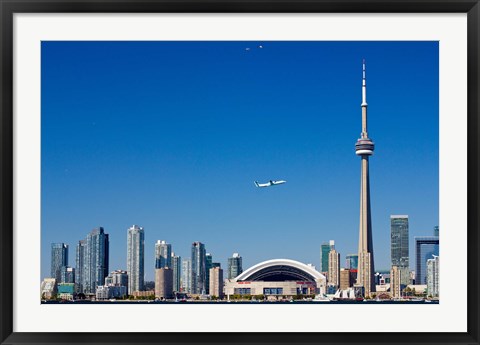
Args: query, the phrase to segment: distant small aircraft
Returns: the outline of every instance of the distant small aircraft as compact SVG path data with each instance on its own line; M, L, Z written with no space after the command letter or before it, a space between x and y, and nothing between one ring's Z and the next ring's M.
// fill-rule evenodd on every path
M270 182L264 183L259 183L258 181L254 181L256 187L267 187L275 185L283 184L287 182L284 180L277 180L279 181L272 180L268 181Z

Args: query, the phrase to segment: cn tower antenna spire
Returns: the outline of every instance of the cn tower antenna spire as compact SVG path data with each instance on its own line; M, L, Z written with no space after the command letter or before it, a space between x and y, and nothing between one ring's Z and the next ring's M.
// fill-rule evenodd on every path
M362 88L362 102L361 106L364 107L368 106L367 105L366 96L366 62L364 58L363 61L363 69Z

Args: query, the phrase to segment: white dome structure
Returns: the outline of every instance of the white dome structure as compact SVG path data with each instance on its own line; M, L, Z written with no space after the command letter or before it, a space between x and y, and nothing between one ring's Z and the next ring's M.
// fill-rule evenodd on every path
M290 259L272 259L257 264L249 268L235 278L226 281L225 290L225 295L263 295L288 296L314 294L325 294L326 277L309 265Z

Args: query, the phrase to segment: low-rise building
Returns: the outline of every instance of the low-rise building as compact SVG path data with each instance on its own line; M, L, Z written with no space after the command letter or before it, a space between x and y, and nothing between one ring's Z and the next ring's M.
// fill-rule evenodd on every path
M169 299L173 298L173 269L166 267L155 270L155 297L161 299Z
M121 270L115 270L110 273L110 275L105 278L105 284L103 285L110 286L124 286L126 289L126 295L128 295L128 276L127 271Z
M131 295L136 298L146 298L150 297L155 296L155 291L151 290L152 291L134 291Z
M119 299L124 298L126 295L126 291L128 289L124 286L115 286L109 285L111 286L98 286L96 290L96 299L98 300Z
M75 284L73 283L61 283L57 285L57 297L64 300L73 300L75 292Z
M342 268L341 270L340 268L340 290L347 290L348 288L353 286L351 279L350 271L351 270Z
M57 292L57 282L55 278L46 278L42 281L41 286L41 298L44 299L51 299L56 298Z

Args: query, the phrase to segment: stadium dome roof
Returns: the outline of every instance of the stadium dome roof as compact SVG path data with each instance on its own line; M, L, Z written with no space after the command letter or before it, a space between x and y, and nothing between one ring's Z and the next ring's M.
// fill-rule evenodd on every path
M312 267L297 261L288 259L274 259L262 262L251 267L235 278L234 281L309 281L314 282L320 279L325 279L324 275L317 271Z

